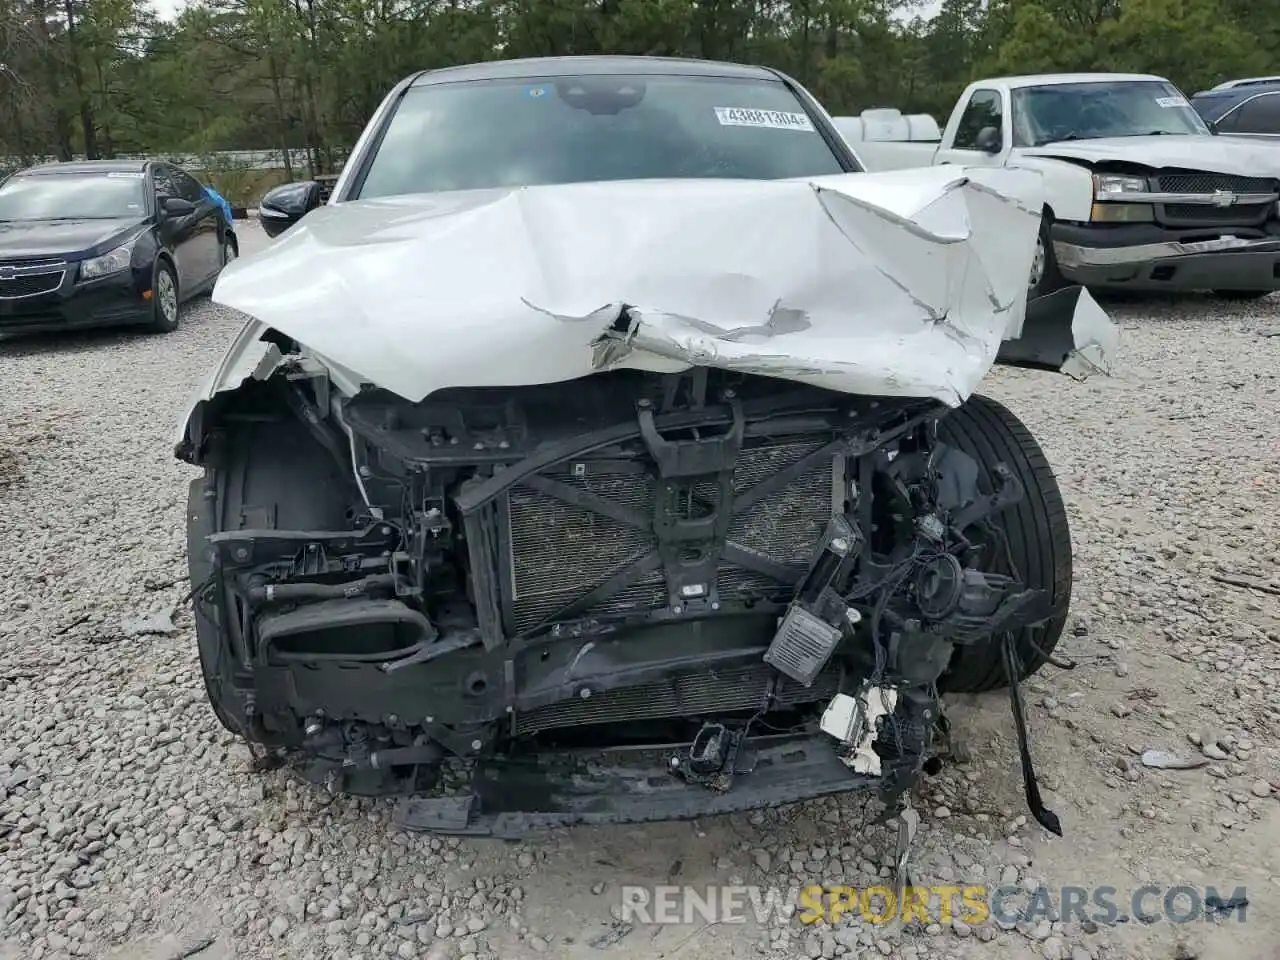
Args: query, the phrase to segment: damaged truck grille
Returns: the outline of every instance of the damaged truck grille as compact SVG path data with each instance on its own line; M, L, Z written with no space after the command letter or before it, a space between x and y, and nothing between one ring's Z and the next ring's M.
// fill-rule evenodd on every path
M1166 193L1207 194L1224 194L1224 205L1190 204L1157 204L1157 221L1170 226L1193 226L1199 224L1234 225L1259 225L1266 221L1273 208L1278 189L1277 180L1268 178L1247 177L1199 171L1162 170L1156 178L1156 189ZM1245 194L1272 195L1272 200L1261 203L1238 203L1235 198Z
M1217 190L1229 191L1235 193L1272 193L1276 187L1276 180L1268 178L1248 177L1209 172L1166 170L1157 175L1157 187L1161 192L1176 193L1211 193Z
M800 704L830 699L838 691L839 671L833 667L824 670L810 687L805 687L780 675L764 662L740 667L682 675L663 682L602 692L587 700L566 700L518 714L515 719L515 733L525 735L555 728L648 720L672 716L722 715L732 712L770 708L783 709Z
M545 622L658 547L652 528L639 527L603 512L604 506L616 507L634 516L653 517L656 485L651 467L635 461L595 461L562 464L539 475L557 485L558 495L550 495L535 484L519 484L507 493L504 523L508 546L504 588L509 630L520 633ZM825 459L784 487L756 503L731 521L726 542L802 574L831 515L838 476L833 459ZM797 442L759 444L742 448L734 467L734 495L740 494L818 449L824 441L816 439ZM651 610L666 605L667 591L662 567L658 567L576 615L587 616ZM720 562L716 584L721 601L758 598L789 589L793 584L726 562ZM705 516L719 509L717 485L708 481L695 485L682 509L690 518ZM599 510L569 502L563 497L574 491L593 497Z

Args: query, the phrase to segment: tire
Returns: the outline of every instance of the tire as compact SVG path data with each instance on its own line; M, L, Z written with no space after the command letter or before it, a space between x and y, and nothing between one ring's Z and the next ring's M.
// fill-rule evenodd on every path
M1072 553L1070 530L1061 491L1046 456L1026 426L1004 406L987 397L976 395L943 419L939 426L939 438L975 458L981 470L979 484L985 494L993 489L991 468L1002 461L1025 488L1022 500L991 517L992 523L1005 534L1016 571L1028 588L1045 590L1050 594L1051 618L1042 625L1015 631L1015 648L1024 670L1019 679L1026 679L1043 667L1059 641L1066 623L1072 590ZM1002 655L1002 635L995 635L968 646L957 646L950 665L938 684L943 692L978 693L1007 687ZM1005 560L1003 549L999 549L987 572L1011 573Z
M219 625L211 619L203 602L199 597L193 597L193 617L196 631L198 656L207 697L217 719L226 730L243 738L245 732L239 720L229 708L233 701L224 688L230 687L234 666L228 661L227 652ZM204 497L206 478L197 478L190 481L187 514L187 543L189 576L192 590L197 590L213 576L214 566L206 554L205 537L217 531L217 503Z
M1266 290L1257 290L1253 291L1239 290L1213 290L1214 295L1222 299L1234 301L1253 301L1267 296L1276 291Z
M1028 301L1050 294L1068 284L1059 271L1051 239L1052 218L1047 210L1043 213L1037 240L1036 254L1028 279Z
M148 327L154 332L163 333L175 331L179 325L180 302L178 282L175 271L169 261L163 258L158 258L154 270L152 289L152 319Z
M218 278L227 265L238 257L238 244L233 234L229 230L219 241L219 269L202 288L198 295L202 297L211 297Z
M224 268L238 257L238 244L233 234L229 232L223 238L221 242L221 267Z

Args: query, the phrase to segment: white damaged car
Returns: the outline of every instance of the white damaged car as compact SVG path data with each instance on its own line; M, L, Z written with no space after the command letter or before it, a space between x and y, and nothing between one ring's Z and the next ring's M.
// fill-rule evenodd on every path
M313 183L278 188L261 206L276 243L224 271L213 298L248 315L248 323L183 417L176 454L205 472L190 485L189 552L200 659L213 709L226 727L337 791L403 795L398 819L409 828L513 836L552 825L687 818L873 786L895 811L915 779L949 753L940 693L1010 687L1024 747L1017 683L1049 660L1068 613L1073 561L1062 495L1037 441L1008 409L974 393L996 361L1062 369L1076 377L1107 367L1116 331L1078 286L1027 305L1027 280L1039 225L1043 185L1032 171L953 167L865 175L821 107L796 82L769 69L694 61L604 57L501 62L427 72L403 80L374 115L326 203ZM458 764L470 779L465 789L436 794L442 771ZM1044 825L1060 829L1039 801L1024 748L1028 798Z

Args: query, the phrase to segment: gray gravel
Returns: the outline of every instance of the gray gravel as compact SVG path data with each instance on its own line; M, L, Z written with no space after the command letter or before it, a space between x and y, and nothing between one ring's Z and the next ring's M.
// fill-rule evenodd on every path
M519 845L433 839L396 833L382 803L329 798L280 772L253 773L247 751L217 725L205 702L185 607L184 493L192 471L171 458L170 435L185 398L235 330L235 320L204 300L188 307L174 335L113 334L0 342L0 942L0 957L175 957L410 958L731 956L953 958L1260 957L1280 939L1280 801L1280 598L1211 577L1280 583L1280 340L1259 335L1280 321L1280 297L1247 307L1189 298L1109 305L1126 330L1118 377L1078 384L1046 374L1004 371L987 391L1010 404L1040 436L1068 494L1078 560L1074 619L1063 649L1079 663L1071 672L1045 671L1028 690L1034 751L1067 840L1050 838L1025 816L1005 698L963 698L954 709L975 759L926 782L917 799L924 822L914 858L922 882L1039 885L1247 885L1252 905L1248 923L1098 925L1066 917L1015 926L957 921L902 933L860 921L814 929L784 922L632 928L615 920L623 883L874 884L889 875L891 832L865 824L865 798L851 797L701 823L574 831ZM1138 758L1152 748L1209 761L1195 770L1148 769Z

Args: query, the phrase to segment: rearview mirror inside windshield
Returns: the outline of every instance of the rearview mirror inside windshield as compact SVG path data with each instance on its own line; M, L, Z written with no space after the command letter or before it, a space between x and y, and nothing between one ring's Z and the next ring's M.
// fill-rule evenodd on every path
M603 77L560 79L555 84L556 95L567 105L594 115L614 115L638 105L645 98L646 84L642 81L631 78Z

